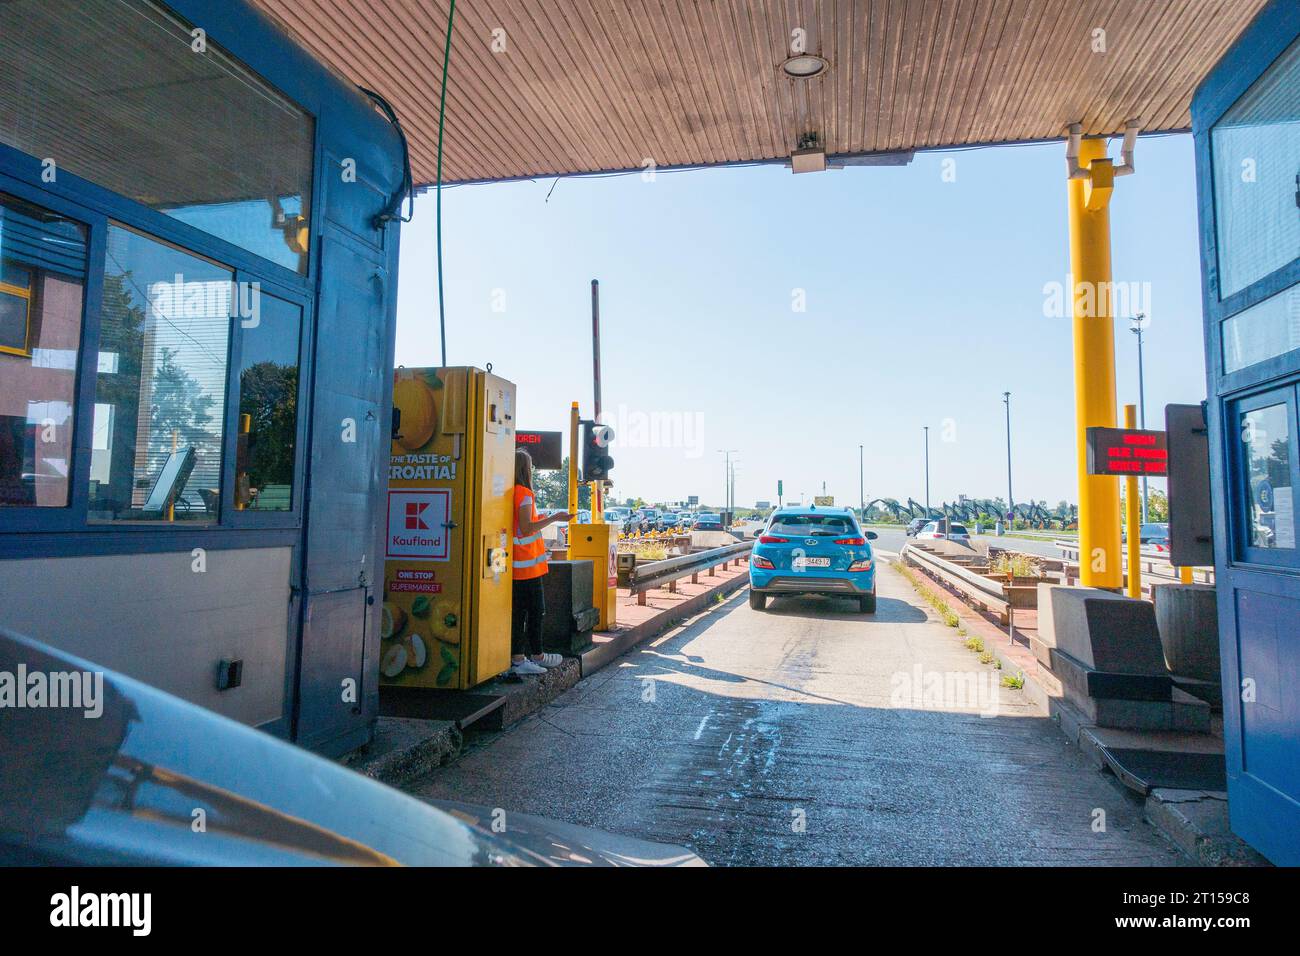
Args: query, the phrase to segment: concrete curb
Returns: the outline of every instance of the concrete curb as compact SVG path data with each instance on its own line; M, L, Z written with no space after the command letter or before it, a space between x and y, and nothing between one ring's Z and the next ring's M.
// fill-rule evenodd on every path
M369 744L344 756L340 762L361 774L392 786L421 776L459 756L464 741L463 732L452 720L427 720L393 717L381 717L376 722L374 736Z

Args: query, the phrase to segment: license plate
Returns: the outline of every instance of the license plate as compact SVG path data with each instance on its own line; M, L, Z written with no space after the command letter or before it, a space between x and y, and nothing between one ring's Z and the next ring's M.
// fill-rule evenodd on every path
M801 557L803 558L793 558L792 567L796 570L807 567L825 568L830 566L830 558L826 557Z

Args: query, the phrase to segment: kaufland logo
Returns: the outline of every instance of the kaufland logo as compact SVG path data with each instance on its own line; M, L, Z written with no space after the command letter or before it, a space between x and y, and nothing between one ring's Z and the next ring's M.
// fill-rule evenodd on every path
M428 509L428 503L416 502L407 502L405 508L405 530L429 530L429 526L423 516Z
M439 489L423 491L389 491L386 558L435 561L449 560L448 526L450 522L451 502L451 490Z

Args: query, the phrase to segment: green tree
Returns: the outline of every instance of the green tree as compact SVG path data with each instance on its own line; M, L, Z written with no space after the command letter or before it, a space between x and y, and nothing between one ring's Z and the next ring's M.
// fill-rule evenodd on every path
M240 413L250 415L247 468L251 485L258 488L271 484L292 484L293 477L298 385L298 368L294 365L282 365L267 361L252 365L240 374Z
M559 470L534 470L533 482L537 508L564 509L568 507L568 475L569 459L566 455ZM591 495L589 485L579 483L579 509L590 509Z

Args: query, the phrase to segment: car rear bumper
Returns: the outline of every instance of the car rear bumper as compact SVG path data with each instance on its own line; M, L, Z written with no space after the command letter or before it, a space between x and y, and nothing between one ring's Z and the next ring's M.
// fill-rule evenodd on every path
M762 593L806 593L856 595L872 594L875 584L875 571L855 572L823 572L816 574L776 570L766 571L750 568L750 583L753 590Z

